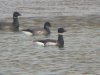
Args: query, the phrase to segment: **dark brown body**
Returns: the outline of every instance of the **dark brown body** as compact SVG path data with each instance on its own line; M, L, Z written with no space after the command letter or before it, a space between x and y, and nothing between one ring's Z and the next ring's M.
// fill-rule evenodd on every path
M12 31L10 32L15 31L15 26L14 28L13 23L10 23L0 22L0 31L7 31L5 32Z

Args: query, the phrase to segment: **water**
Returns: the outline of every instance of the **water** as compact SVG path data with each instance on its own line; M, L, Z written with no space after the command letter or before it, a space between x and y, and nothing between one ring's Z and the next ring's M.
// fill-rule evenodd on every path
M73 16L71 15L75 16L78 15L76 16L81 16L95 14L93 15L97 14L100 15L100 0L29 0L31 1L27 0L0 0L0 17L2 18L7 17L11 17L13 12L16 11L20 11L18 12L22 13L23 16L32 17L42 17L40 16L44 17L59 16L70 16L68 15Z
M16 11L20 12L23 16L19 17L20 26L20 32L12 33L14 32L4 32L0 31L0 75L100 75L100 15L100 1L98 0L0 0L0 21L12 22L12 14L15 10ZM52 46L54 47L48 46L50 47L45 47L34 45L33 44L33 40L46 38L57 39L57 30L59 27L63 27L68 31L64 33L64 35L65 45L63 49L58 49L60 48ZM49 21L52 25L51 31L52 33L50 37L41 36L37 36L31 37L33 36L28 36L22 33L21 30L22 29L28 28L43 27L43 24L47 21Z
M0 71L1 75L99 75L100 73L100 45L100 24L99 26L100 21L100 17L96 16L80 17L71 16L67 16L65 17L61 17L43 18L21 17L19 20L20 20L20 29L33 27L43 27L43 25L45 21L49 21L52 25L51 31L52 33L50 37L47 38L57 39L57 28L60 27L64 27L67 31L64 35L65 45L64 49L59 49L58 47L54 47L48 46L50 47L45 47L34 45L33 44L33 40L38 39L46 38L48 37L40 36L33 36L35 37L28 36L24 34L20 31L21 32L12 33L14 32L0 32L0 41ZM11 19L6 19L6 21L11 21Z

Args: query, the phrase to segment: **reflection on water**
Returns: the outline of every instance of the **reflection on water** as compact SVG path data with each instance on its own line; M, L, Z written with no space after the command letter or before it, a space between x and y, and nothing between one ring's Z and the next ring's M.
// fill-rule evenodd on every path
M4 75L99 75L100 73L100 57L99 59L100 53L100 30L100 17L96 16L81 17L77 17L70 16L66 17L62 17L46 18L29 18L21 17L20 20L20 29L28 28L33 27L43 27L44 22L47 21L51 22L52 26L51 31L52 33L50 37L40 36L33 36L35 37L28 36L22 33L21 31L16 33L8 32L0 32L0 73ZM62 48L62 50L57 47L53 47L49 46L50 47L45 47L34 45L33 45L32 41L36 39L49 38L57 39L57 30L59 27L63 27L68 31L64 34L65 46L63 50ZM7 19L7 21L11 20L12 19Z

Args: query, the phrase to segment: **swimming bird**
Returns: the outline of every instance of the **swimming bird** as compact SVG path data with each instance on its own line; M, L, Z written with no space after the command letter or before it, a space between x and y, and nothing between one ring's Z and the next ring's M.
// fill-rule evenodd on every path
M38 45L45 46L51 46L49 45L53 46L57 46L61 48L65 46L64 45L63 33L67 31L63 28L58 28L58 40L50 39L38 40L33 41L33 43Z
M50 31L49 27L51 27L51 26L50 22L45 22L44 27L43 28L39 28L29 29L25 29L21 30L26 34L31 35L43 35L47 36L50 35L51 32Z
M18 16L20 16L22 15L18 12L14 12L13 15L13 22L12 23L6 22L0 22L0 30L3 31L16 31L14 32L19 31L19 25Z

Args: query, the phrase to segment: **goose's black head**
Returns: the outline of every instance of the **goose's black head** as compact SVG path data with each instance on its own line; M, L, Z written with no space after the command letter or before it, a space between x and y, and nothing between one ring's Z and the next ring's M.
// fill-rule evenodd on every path
M45 28L51 27L51 24L48 22L47 21L44 25L44 29Z
M13 15L13 17L17 17L22 15L18 12L14 12Z
M47 35L47 36L50 35L51 32L49 28L50 26L51 28L51 24L48 22L47 22L44 24L44 28L48 34Z
M58 28L58 33L62 33L67 31L63 28Z

